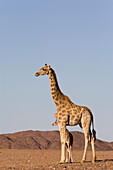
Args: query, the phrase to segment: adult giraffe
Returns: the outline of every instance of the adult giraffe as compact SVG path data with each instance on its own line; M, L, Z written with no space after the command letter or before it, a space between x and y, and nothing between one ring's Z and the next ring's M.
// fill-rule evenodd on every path
M48 67L46 63L45 66L40 69L35 75L37 77L43 75L48 75L50 80L51 90L52 97L56 105L57 109L56 113L55 114L56 120L57 120L60 133L61 145L61 159L60 163L66 162L65 161L65 153L66 131L66 126L75 126L79 124L82 129L83 129L85 138L85 145L83 157L81 162L84 162L86 159L86 153L88 145L89 140L90 141L92 146L93 158L92 162L95 162L96 158L95 151L95 147L94 143L96 138L96 133L94 129L93 117L92 113L89 108L88 108L84 106L79 106L75 104L70 100L68 96L64 95L61 91L59 87L55 72L52 68L50 64ZM92 134L90 128L92 122Z

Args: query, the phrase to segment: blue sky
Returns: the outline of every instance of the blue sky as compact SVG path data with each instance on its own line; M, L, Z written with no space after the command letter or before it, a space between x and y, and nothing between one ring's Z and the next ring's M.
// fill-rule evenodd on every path
M0 81L0 133L9 133L27 130L58 130L58 126L52 128L52 124L55 120L54 114L56 110L56 107L51 96L50 89L50 83L47 75L39 78L34 77L35 72L39 70L46 63L51 64L57 75L59 85L63 93L69 96L74 103L80 105L84 105L90 108L94 114L95 126L98 138L107 141L113 141L113 112L112 108L113 104L113 9L112 11L113 1L97 0L93 1L87 0L86 1L80 0L67 0L58 1L48 0L16 0L1 0L0 3ZM78 130L83 131L77 126L75 127L70 127L69 130Z

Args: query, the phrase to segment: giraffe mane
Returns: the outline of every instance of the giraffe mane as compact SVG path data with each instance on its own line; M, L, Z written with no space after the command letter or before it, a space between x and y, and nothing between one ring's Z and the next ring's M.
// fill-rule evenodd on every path
M61 91L58 83L55 71L51 68L50 69L55 79L56 86L59 91L62 95L64 95Z

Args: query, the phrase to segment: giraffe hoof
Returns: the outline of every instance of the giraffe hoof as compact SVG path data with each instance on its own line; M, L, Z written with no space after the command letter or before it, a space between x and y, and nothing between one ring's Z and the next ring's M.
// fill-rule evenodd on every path
M74 161L71 159L70 158L69 163L72 163Z
M96 161L96 157L95 155L92 161L92 163L95 163Z
M65 163L65 160L61 161L58 163L61 164Z
M86 160L81 160L81 163L84 163L85 161Z
M96 161L97 160L92 160L92 163L95 163Z

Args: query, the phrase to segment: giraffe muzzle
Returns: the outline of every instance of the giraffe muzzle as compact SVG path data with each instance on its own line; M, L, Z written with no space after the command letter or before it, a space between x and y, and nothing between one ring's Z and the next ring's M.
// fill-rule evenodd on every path
M37 78L39 75L38 71L35 75Z

